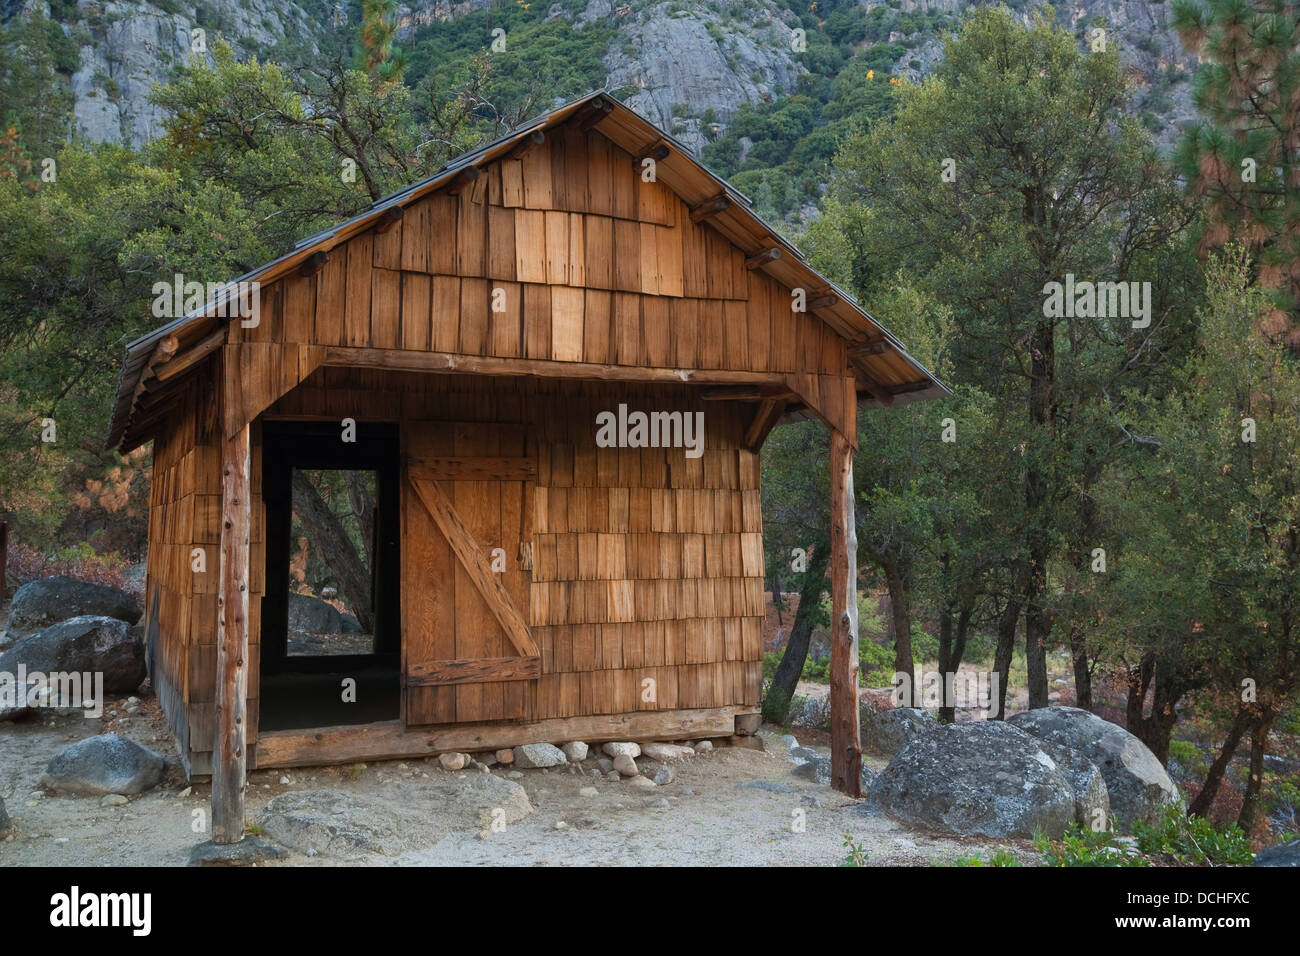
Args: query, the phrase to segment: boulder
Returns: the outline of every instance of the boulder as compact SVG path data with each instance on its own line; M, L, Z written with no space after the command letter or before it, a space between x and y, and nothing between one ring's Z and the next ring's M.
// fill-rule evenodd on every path
M793 776L823 785L830 784L831 774L830 758L812 751L808 751L809 755L795 766L791 772ZM797 748L801 750L807 750L807 748Z
M603 752L611 758L623 755L633 758L637 757L641 755L641 748L636 742L610 742L604 744L602 748Z
M55 672L102 673L105 694L121 694L133 692L147 677L144 646L137 633L124 621L114 617L85 615L65 620L23 639L0 655L0 672L17 674L20 663L25 666L27 673L40 672L47 674Z
M940 725L929 711L918 708L895 708L878 711L864 704L860 709L860 739L864 749L884 757L893 757L908 742L933 730Z
M1139 819L1152 824L1158 823L1165 804L1181 804L1181 795L1157 758L1139 739L1124 729L1083 709L1071 707L1048 707L1017 714L1008 719L1008 723L1036 737L1059 745L1087 759L1099 769L1107 787L1110 811L1117 826L1126 826Z
M663 763L677 762L688 756L693 756L695 752L692 748L665 743L652 742L641 745L641 755Z
M634 777L639 775L639 769L634 759L626 754L619 754L613 758L613 769L619 774L624 777Z
M802 759L791 772L793 776L823 785L830 785L832 779L831 758L804 747L794 748L802 753ZM860 773L860 792L865 795L874 783L877 776L876 772L863 763Z
M1275 845L1265 849L1256 855L1252 865L1256 866L1279 867L1300 867L1300 839L1294 839L1289 842ZM0 830L3 830L3 821L0 819ZM0 816L4 810L0 806Z
M876 779L869 792L871 804L904 823L966 835L1031 838L1039 831L1057 839L1076 818L1074 789L1067 773L1040 747L1036 737L998 720L940 726L906 744Z
M789 725L816 728L828 728L830 724L830 712L829 697L817 696L811 696L804 698L796 698L791 702L786 718Z
M561 748L569 762L574 763L579 763L587 758L589 750L588 746L585 742L577 741L565 743Z
M564 765L568 759L563 751L549 743L536 743L515 747L513 751L513 761L516 766L527 769L548 768Z
M111 617L132 626L142 618L142 610L134 598L126 592L112 587L80 581L60 575L29 582L18 589L12 600L7 626L10 635L16 637L28 635L61 621L80 616Z
M1091 829L1105 829L1110 827L1110 806L1108 789L1099 768L1083 755L1048 740L1038 738L1039 746L1058 766L1070 780L1075 795L1075 821L1081 826Z
M11 821L5 808L4 802L2 797L0 797L0 835L6 833L11 827Z
M306 595L290 593L288 603L288 630L313 634L336 634L343 633L343 617L334 606L322 600Z
M82 794L116 794L133 795L142 793L157 785L163 777L166 762L162 756L131 741L113 734L104 734L85 739L66 747L51 759L41 780L42 785L67 793Z
M190 866L201 867L230 867L255 865L259 863L285 858L288 854L285 849L254 836L247 835L236 844L219 844L209 841L197 845L191 850L188 862Z
M458 771L464 769L469 762L469 756L463 753L454 752L440 754L438 758L440 766L447 771Z
M351 635L359 635L363 633L362 629L356 617L350 614L343 614L340 616L341 626L341 633Z

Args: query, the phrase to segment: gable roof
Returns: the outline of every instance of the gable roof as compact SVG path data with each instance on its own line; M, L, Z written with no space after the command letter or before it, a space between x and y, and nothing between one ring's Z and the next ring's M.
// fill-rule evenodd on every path
M850 360L857 382L860 405L873 406L936 398L951 392L907 352L900 341L857 304L853 297L812 268L793 245L753 212L749 199L694 159L682 144L602 90L597 90L557 107L495 140L448 163L435 174L374 202L366 211L338 225L300 240L285 254L229 282L229 289L246 282L270 283L298 269L314 253L327 251L372 227L394 207L405 207L447 186L468 168L481 166L506 156L531 134L556 127L581 114L596 121L590 127L633 156L642 157L657 147L667 154L657 160L656 176L692 209L725 196L724 208L709 217L708 224L748 255L775 247L781 253L762 267L770 277L789 288L804 288L822 304L809 310L850 343ZM117 447L127 435L151 360L160 343L173 337L188 345L210 333L212 320L222 313L228 297L223 291L203 306L136 339L126 346L105 447Z

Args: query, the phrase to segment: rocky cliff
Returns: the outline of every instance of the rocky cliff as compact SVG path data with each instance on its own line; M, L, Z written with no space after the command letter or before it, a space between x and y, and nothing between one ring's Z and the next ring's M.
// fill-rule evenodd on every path
M553 4L546 18L564 18L578 32L594 22L614 27L614 39L602 53L609 86L634 108L696 150L721 131L742 104L756 105L795 91L800 77L810 72L795 41L800 22L793 11L776 0L587 0L586 4ZM240 54L291 62L318 50L336 30L355 29L356 6L327 0L214 0L210 2L103 0L13 0L0 8L5 21L40 6L78 46L81 62L68 80L76 97L75 116L79 133L92 140L124 140L138 145L159 134L161 118L146 98L153 85L219 35L233 42ZM1105 26L1109 42L1119 42L1135 91L1135 104L1159 139L1170 142L1178 124L1192 114L1190 74L1196 67L1168 27L1169 8L1163 0L1080 0L1056 9L1082 38L1093 26ZM901 26L878 41L907 47L894 69L915 79L930 71L941 57L941 39L930 26L908 32L908 17L897 18ZM410 40L421 25L455 19L491 7L493 0L413 2L399 9L399 40ZM883 6L890 15L943 13L957 18L972 5L969 0L859 0L865 14ZM1012 0L1019 16L1028 19L1035 4Z

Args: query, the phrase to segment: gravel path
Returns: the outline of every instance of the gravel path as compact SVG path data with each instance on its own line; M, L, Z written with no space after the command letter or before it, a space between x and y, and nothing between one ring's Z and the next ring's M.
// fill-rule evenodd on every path
M780 739L763 735L768 752L725 747L674 764L674 781L649 792L635 791L624 782L567 773L564 769L524 771L517 782L524 787L535 811L502 832L482 832L461 822L411 833L405 850L396 855L291 853L279 866L379 865L839 865L845 858L844 833L863 846L871 865L925 865L974 854L986 856L1000 844L940 838L912 831L823 786L793 777ZM125 715L119 702L99 722L64 716L0 725L0 792L16 827L0 844L0 865L185 865L191 847L206 838L192 829L196 811L208 812L207 784L188 785L176 771L159 788L118 807L102 808L94 797L70 797L39 789L39 778L50 756L73 740L112 730L174 758L175 752L154 701L146 699L139 714ZM373 763L363 768L316 768L255 772L249 781L248 818L256 822L269 799L296 790L330 789L374 799L445 772L431 759ZM1029 863L1033 852L1023 847L1012 847ZM585 787L595 787L595 796L579 793Z

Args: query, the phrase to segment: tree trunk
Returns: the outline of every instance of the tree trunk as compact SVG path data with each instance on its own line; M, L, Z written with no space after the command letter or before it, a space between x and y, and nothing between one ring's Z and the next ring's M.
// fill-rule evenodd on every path
M1083 627L1076 621L1070 623L1070 646L1075 684L1076 706L1090 712L1093 708L1093 695L1086 637Z
M1254 723L1251 728L1251 743L1248 780L1237 823L1245 834L1249 835L1254 827L1262 781L1264 756L1266 751L1268 737L1273 719L1271 715L1265 715Z
M812 553L809 567L799 591L799 603L788 640L780 662L762 704L763 720L778 724L785 724L789 707L806 660L812 631L813 612L825 589L825 573L829 557L829 547L819 546Z
M953 610L950 602L945 602L940 612L938 658L938 670L944 683L944 692L938 712L940 723L952 723L955 718L955 709L954 702L949 700L947 693L947 676L956 666L951 659L954 641L954 629Z
M773 575L771 581L771 589L777 625L778 629L784 626L782 617L783 607L783 597L781 589L781 583L779 575Z
M996 712L991 716L995 719L1005 719L1010 666L1014 651L1016 632L1022 606L1018 600L1011 599L999 619L997 631L997 644L995 652L994 669L998 679L998 698Z
M1087 633L1080 619L1081 610L1076 588L1069 631L1069 641L1075 684L1076 706L1089 711L1093 709L1092 671L1089 662ZM1088 491L1080 491L1078 498L1078 507L1080 523L1079 537L1074 548L1073 562L1078 580L1088 580L1086 576L1091 573L1091 544L1099 535L1096 502ZM1089 489L1097 479L1101 468L1093 447L1085 448L1085 463L1082 473L1082 483ZM1088 593L1093 593L1091 588L1087 588Z
M1048 690L1046 656L1052 623L1046 604L1047 592L1047 573L1051 550L1049 531L1049 477L1044 466L1031 453L1025 484L1025 500L1029 524L1027 588L1025 592L1025 640L1029 707L1033 709L1048 706ZM1052 323L1040 320L1035 326L1031 340L1031 381L1029 399L1029 416L1032 424L1043 434L1041 445L1046 447L1054 436L1056 395L1055 390L1054 329Z
M971 621L974 611L973 604L968 604L959 609L954 644L949 659L949 664L953 675L957 673L964 658L964 654L968 639ZM941 709L940 716L942 722L955 722L955 700L945 700L945 707ZM947 685L945 676L945 698ZM968 700L967 706L972 706ZM944 714L945 709L947 713L946 718Z
M1167 763L1171 736L1177 721L1176 705L1183 695L1204 683L1195 679L1180 679L1172 662L1159 661L1153 653L1146 653L1136 669L1130 668L1128 696L1126 707L1126 728L1146 744L1163 765ZM1153 687L1151 715L1145 716L1145 697Z
M345 484L350 506L359 526L364 552L363 556L366 567L373 569L375 565L374 557L377 542L376 537L375 502L373 497L362 481L363 472L351 470L344 473Z
M1128 667L1128 686L1126 704L1126 729L1135 735L1141 737L1144 731L1145 717L1145 700L1154 672L1155 660L1154 655L1147 653L1141 657L1138 667Z
M292 497L295 514L307 529L311 539L319 549L320 556L338 580L338 589L347 599L350 608L355 615L363 633L373 634L375 622L372 593L372 580L369 567L365 564L337 518L330 509L308 477L302 471L294 470L292 482Z
M1206 817L1216 797L1226 771L1251 721L1251 715L1247 708L1239 707L1224 742L1208 772L1203 786L1189 807L1188 814Z
M1163 765L1167 765L1171 735L1177 721L1176 705L1186 691L1191 689L1190 685L1176 678L1172 663L1157 661L1155 668L1155 684L1151 716L1145 722L1145 733L1140 736Z
M831 657L829 694L831 723L831 785L837 791L852 797L860 797L862 761L860 727L857 561L857 540L854 500L853 466L854 448L842 432L833 429L830 442L831 540L830 574L832 585Z
M910 636L911 620L906 585L897 564L887 559L880 559L880 565L885 572L890 600L890 607L895 639L895 672L906 675L911 696L908 706L919 706L920 693L915 680L915 668Z

